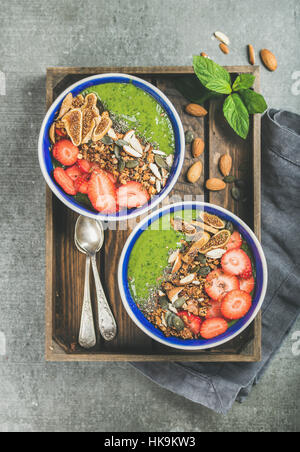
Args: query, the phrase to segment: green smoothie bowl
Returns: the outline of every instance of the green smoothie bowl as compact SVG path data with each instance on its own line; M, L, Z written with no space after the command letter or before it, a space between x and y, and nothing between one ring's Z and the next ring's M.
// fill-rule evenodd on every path
M232 339L249 326L261 308L265 296L267 284L267 266L262 248L254 233L242 220L223 208L210 204L198 202L184 202L165 207L142 220L131 234L125 246L120 259L118 278L120 292L124 307L131 318L140 329L153 339L168 346L184 350L200 350L218 346Z
M185 148L184 131L179 117L173 105L161 91L151 84L134 76L122 74L103 74L90 77L77 82L61 94L50 108L42 124L39 139L39 159L41 170L48 185L55 195L68 207L80 214L100 220L111 221L125 220L141 215L154 207L168 195L174 186L180 174L183 164Z

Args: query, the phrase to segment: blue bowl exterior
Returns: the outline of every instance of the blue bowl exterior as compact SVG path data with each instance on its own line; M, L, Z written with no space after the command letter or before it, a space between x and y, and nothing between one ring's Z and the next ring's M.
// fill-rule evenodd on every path
M160 199L168 189L174 177L180 161L180 155L183 144L181 141L179 128L175 117L169 106L159 94L150 87L141 81L133 80L129 77L125 78L123 74L122 77L112 76L86 81L79 85L71 91L74 97L76 96L89 87L101 84L112 83L131 83L151 95L164 108L168 115L172 124L175 138L175 146L174 163L170 173L170 175L166 185L159 195ZM56 111L53 111L46 124L43 135L43 158L48 174L52 179L53 165L51 155L49 151L51 144L49 137L49 130L56 116L57 112L60 108L62 100ZM86 213L95 213L99 219L106 220L106 215L102 215L81 205L74 201L72 197L68 195L56 184L61 196L74 206L81 209L83 215ZM144 210L144 206L140 208L117 213L116 218L121 219L130 217L130 213L134 211L135 215ZM151 201L147 204L151 207Z
M148 221L148 222L143 228L138 230L132 239L125 255L122 276L124 289L128 304L133 314L145 328L158 338L174 346L186 346L193 347L206 346L207 348L218 345L225 340L228 339L241 330L244 325L249 321L257 307L262 294L264 273L260 255L256 245L249 233L233 218L229 215L222 213L213 207L206 205L205 210L206 212L217 215L227 221L231 221L236 229L240 232L251 248L255 262L256 270L256 286L252 306L247 315L232 326L223 334L214 339L206 340L202 339L192 340L184 340L173 337L167 337L151 323L147 320L136 304L131 294L128 282L128 268L130 256L133 248L136 242L143 232L155 221L164 215L182 210L182 206L175 206L160 213ZM199 207L191 203L190 205L185 204L184 209L189 210L195 209L200 211Z

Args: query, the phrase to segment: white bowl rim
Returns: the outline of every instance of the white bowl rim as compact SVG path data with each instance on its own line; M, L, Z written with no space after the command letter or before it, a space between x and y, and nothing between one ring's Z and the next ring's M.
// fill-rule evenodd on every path
M120 258L118 270L118 281L122 302L129 316L141 330L153 339L169 347L184 350L198 351L218 347L227 342L230 341L240 334L253 322L260 310L264 301L266 293L268 281L268 271L267 262L261 245L255 234L247 224L237 216L224 208L210 203L197 201L188 201L186 202L180 202L168 205L152 213L140 222L131 233L125 244ZM249 234L253 240L257 248L262 265L263 271L263 281L261 293L257 306L249 320L236 332L229 337L222 340L215 344L197 346L193 346L174 344L169 343L168 341L160 338L151 333L135 316L130 307L123 287L123 271L124 259L131 242L137 231L143 227L149 220L163 212L179 206L189 206L192 204L196 207L202 207L209 206L221 212L230 216L244 228Z
M63 92L59 96L52 104L48 110L41 126L38 143L38 151L39 163L42 173L47 184L60 201L69 208L81 215L102 221L111 222L127 221L128 219L132 219L145 214L154 208L167 197L174 187L180 175L183 166L185 155L185 136L182 122L173 104L162 91L150 83L138 77L129 74L121 73L105 73L84 78L77 82L71 85ZM170 184L162 196L153 197L153 202L125 216L121 217L107 215L103 216L103 215L91 212L83 212L80 207L74 206L65 198L61 194L48 173L43 157L43 138L45 129L50 116L67 94L81 84L98 79L107 78L110 77L115 77L134 80L139 82L150 88L158 94L168 105L173 114L178 127L181 146L179 150L179 162L176 171Z

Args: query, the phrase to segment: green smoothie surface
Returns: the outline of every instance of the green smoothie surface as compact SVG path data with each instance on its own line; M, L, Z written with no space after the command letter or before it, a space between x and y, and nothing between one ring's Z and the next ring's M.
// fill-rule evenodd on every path
M157 144L157 147L168 155L174 153L175 147L175 140L173 128L170 120L166 112L160 104L149 94L145 92L131 83L107 83L90 87L83 92L83 96L89 93L95 93L106 109L118 119L127 124L129 129L133 129L143 138L150 143Z

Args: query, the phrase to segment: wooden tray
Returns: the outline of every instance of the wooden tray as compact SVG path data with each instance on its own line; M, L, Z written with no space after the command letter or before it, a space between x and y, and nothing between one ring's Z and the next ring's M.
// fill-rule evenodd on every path
M123 308L119 293L117 281L117 268L120 255L125 242L131 231L123 230L121 224L118 231L106 231L105 245L99 258L98 263L107 296L118 324L118 336L114 341L107 343L98 336L97 346L91 351L87 352L78 345L77 340L79 332L84 280L85 257L76 250L73 242L75 221L78 215L66 208L47 187L46 216L46 359L50 361L188 361L217 362L226 361L253 362L261 360L261 315L257 316L256 320L240 335L231 341L215 349L199 352L184 352L164 346L152 340L137 328ZM180 115L185 129L194 131L196 136L202 137L206 143L205 153L202 157L205 170L200 184L193 185L186 183L186 172L193 160L191 155L190 146L186 146L186 157L183 171L171 196L186 194L225 207L240 216L255 232L260 239L260 115L255 115L252 121L250 134L246 142L235 135L222 116L219 100L210 101L209 114L205 119L193 118L184 113L184 108L187 102L174 87L174 78L193 73L192 67L157 67L117 68L113 67L97 68L48 68L47 73L47 106L49 107L58 95L70 85L87 76L101 73L120 72L136 75L149 81L159 88L168 96ZM220 155L227 152L233 157L234 174L247 180L248 192L248 203L237 203L232 200L228 187L225 191L218 193L208 193L203 187L204 179L215 176L220 177L217 163ZM255 90L259 92L259 66L226 67L234 75L241 73L252 73L256 75ZM95 299L93 284L91 284L93 301Z

